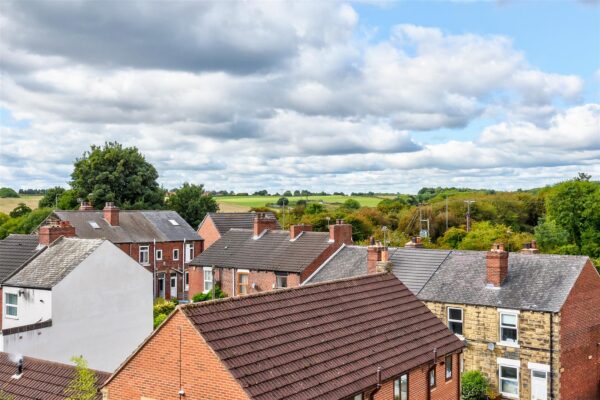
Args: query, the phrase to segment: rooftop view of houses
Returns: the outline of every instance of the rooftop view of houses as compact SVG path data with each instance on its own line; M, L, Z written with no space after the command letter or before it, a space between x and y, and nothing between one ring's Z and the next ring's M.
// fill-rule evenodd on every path
M600 4L596 1L521 2L507 1L202 1L4 0L0 5L0 400L600 400L600 53Z

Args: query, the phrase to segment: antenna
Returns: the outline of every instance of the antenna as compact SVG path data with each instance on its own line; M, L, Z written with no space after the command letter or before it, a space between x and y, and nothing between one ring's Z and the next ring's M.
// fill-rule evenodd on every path
M472 203L475 203L475 200L464 200L464 204L465 202L467 205L466 223L467 223L466 228L467 232L470 232L471 219L470 208Z

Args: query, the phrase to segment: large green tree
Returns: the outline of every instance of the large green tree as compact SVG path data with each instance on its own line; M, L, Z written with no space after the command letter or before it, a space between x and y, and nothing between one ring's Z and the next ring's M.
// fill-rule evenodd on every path
M123 208L144 209L159 208L163 207L165 191L159 187L157 182L158 174L153 165L146 161L144 157L136 147L124 147L120 144L115 142L108 142L103 146L92 145L90 150L85 152L82 157L76 160L72 177L71 185L80 197L90 200L96 208L103 208L105 202L110 201Z
M38 207L43 208L56 208L59 199L65 192L67 190L61 187L57 186L47 190L44 196L39 200Z
M219 209L217 202L213 196L205 191L203 185L190 184L186 182L183 186L175 191L167 200L167 207L172 210L177 211L192 227L196 228L208 212L215 212Z

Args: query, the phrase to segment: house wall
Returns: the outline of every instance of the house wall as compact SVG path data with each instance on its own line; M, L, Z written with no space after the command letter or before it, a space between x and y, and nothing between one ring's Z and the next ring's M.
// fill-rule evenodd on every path
M52 327L12 335L4 336L4 345L5 351L68 364L73 355L83 355L91 368L109 372L116 369L152 331L153 326L152 305L152 274L117 249L112 243L106 241L52 289Z
M560 394L562 399L575 400L600 399L600 277L589 260L572 289L561 311L560 342L561 351L560 358L562 372Z
M219 400L241 400L249 398L212 350L183 314L178 309L143 345L137 353L114 375L112 379L103 389L103 400L130 400L134 399L161 400L180 400L179 391L183 388L186 399Z
M4 308L2 311L2 328L5 329L18 327L33 324L37 322L42 322L52 318L52 294L50 290L32 289L4 286L3 289L3 297L9 293L16 294L18 298L17 318L7 316ZM23 292L19 297L19 291Z
M497 358L516 360L520 363L519 374L519 394L521 399L531 399L531 371L528 366L530 362L550 366L550 313L542 312L520 311L518 318L518 341L519 347L512 347L499 344L500 340L500 315L498 308L460 304L451 304L432 302L425 302L428 308L448 326L447 307L463 308L463 335L467 342L467 347L464 352L464 371L478 370L488 377L493 389L498 393L499 373ZM560 318L556 313L552 315L553 356L552 369L554 373L553 385L555 394L552 400L559 400L560 378L560 367L559 363L560 345L559 340ZM550 377L548 377L548 399L550 399ZM489 344L493 344L493 351L488 348Z
M248 293L250 294L273 290L276 282L276 273L269 271L260 271L250 270L248 280ZM235 295L237 288L237 282L234 278L238 270L230 268L217 268L216 271L215 278L221 285L221 289L230 296ZM298 287L300 284L300 275L295 273L288 273L288 279L287 281L288 287ZM252 286L253 282L255 285L254 289Z
M203 221L196 232L204 239L204 243L205 249L208 249L212 244L218 240L221 236L212 219L208 215Z

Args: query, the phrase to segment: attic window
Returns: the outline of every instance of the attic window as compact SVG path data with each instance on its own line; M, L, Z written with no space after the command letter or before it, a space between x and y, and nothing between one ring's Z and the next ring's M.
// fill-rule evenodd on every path
M93 229L100 229L100 227L97 222L93 221L88 221L88 222Z
M169 219L169 222L174 226L178 226L180 225L177 221L173 219Z

